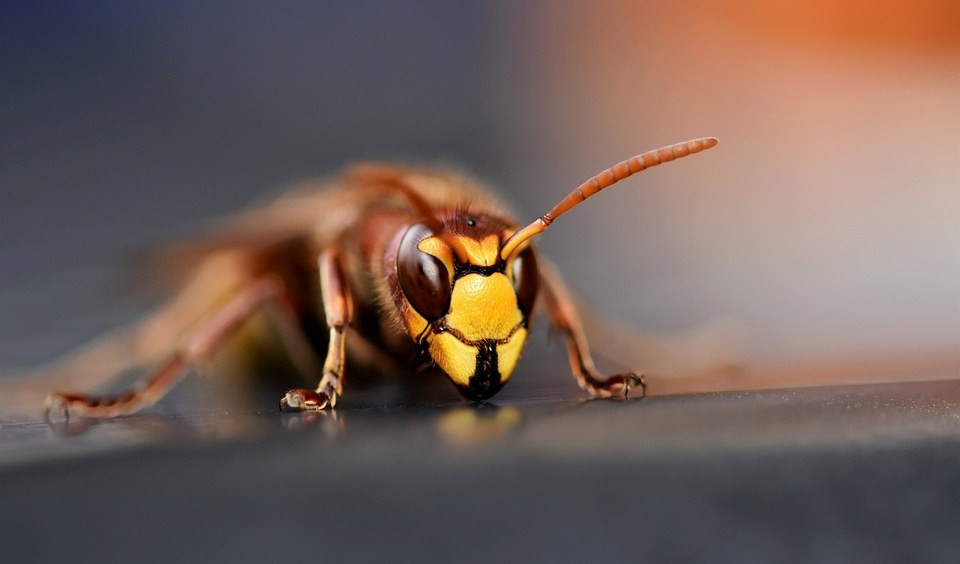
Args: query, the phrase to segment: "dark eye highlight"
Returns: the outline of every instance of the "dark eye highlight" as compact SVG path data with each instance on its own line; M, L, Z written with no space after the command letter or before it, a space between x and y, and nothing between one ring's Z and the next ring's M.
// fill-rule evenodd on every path
M525 318L529 317L537 297L539 286L539 271L535 253L532 247L528 247L514 259L511 267L514 287L518 300L518 304Z
M418 246L420 242L434 234L425 224L415 224L408 229L399 246L397 258L397 271L401 290L412 307L428 321L435 321L448 312L451 296L449 274L443 263L437 258L419 250Z

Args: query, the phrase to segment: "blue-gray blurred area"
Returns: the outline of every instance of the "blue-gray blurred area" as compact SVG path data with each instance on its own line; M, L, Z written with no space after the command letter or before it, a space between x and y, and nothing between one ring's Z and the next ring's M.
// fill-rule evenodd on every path
M121 282L116 270L129 255L200 221L241 209L304 177L327 174L356 159L394 158L465 163L484 171L499 171L503 156L496 138L492 70L488 54L494 41L486 8L480 4L351 2L273 6L254 2L230 2L199 5L192 2L105 2L71 3L23 2L3 5L0 106L0 237L5 261L0 276L4 307L1 356L8 362L43 360L52 333L82 332L98 324L101 330L123 316L96 298L116 293L103 290Z
M710 6L692 2L402 2L93 1L0 4L0 371L49 361L102 333L135 321L164 299L136 274L144 251L195 232L210 221L265 200L302 178L329 175L351 161L377 159L453 164L491 182L525 219L541 214L585 177L637 152L700 136L719 136L718 148L630 179L563 217L538 243L597 314L594 341L629 367L701 366L712 361L764 368L754 380L695 380L685 391L860 382L874 385L654 397L637 402L583 402L559 347L534 338L514 378L492 405L468 406L449 389L398 405L359 394L335 415L279 416L271 405L196 405L197 377L139 417L47 427L33 403L7 411L0 396L0 561L246 561L297 558L452 560L616 560L750 562L952 562L958 552L960 433L960 166L955 138L960 118L960 11L954 2L877 0L866 12L852 3L742 0Z

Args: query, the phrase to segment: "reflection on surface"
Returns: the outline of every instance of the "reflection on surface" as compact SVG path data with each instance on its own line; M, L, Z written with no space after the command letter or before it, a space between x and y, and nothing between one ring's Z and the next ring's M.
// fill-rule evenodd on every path
M344 420L338 411L334 409L320 411L291 413L280 413L279 416L282 424L285 429L292 432L296 432L312 430L319 430L323 435L331 438L336 436L343 430L345 425Z
M645 398L641 400L525 401L500 405L429 404L338 407L334 412L280 414L274 411L237 410L229 412L190 411L178 401L163 402L143 415L105 420L74 419L49 426L40 420L22 421L0 420L0 466L49 459L66 459L100 453L118 453L143 448L182 452L211 449L256 448L268 451L264 456L286 456L305 449L361 458L380 451L405 451L439 457L506 456L510 452L551 452L577 458L623 451L692 452L721 448L785 448L789 445L830 444L852 440L868 442L955 436L960 429L960 381L727 393Z
M58 438L79 437L88 433L100 434L99 440L123 442L129 438L138 442L164 442L181 439L222 439L252 437L271 432L278 420L282 429L292 433L309 433L332 439L340 437L347 427L346 420L352 417L364 420L387 414L390 410L338 408L312 412L228 414L200 414L193 416L167 416L149 413L109 419L74 417L63 419L45 418L44 422L54 436ZM417 411L417 418L423 417L435 428L436 436L450 444L470 445L495 441L518 429L523 420L522 408L515 406L502 407L489 403ZM396 414L399 419L409 421L412 417Z
M54 436L66 438L79 436L105 424L114 423L120 428L126 428L154 441L159 441L175 437L179 434L189 435L189 433L183 433L184 430L178 421L155 415L142 415L131 417L120 418L113 420L76 417L60 419L45 418L45 422Z
M519 408L511 406L503 408L487 404L451 409L439 417L437 424L437 430L444 439L452 444L468 445L493 441L501 438L511 431L516 430L523 420L522 412Z
M265 403L265 395L249 389L246 395L236 392L230 411L211 410L209 401L210 383L189 379L169 397L140 414L106 419L41 417L39 410L16 419L12 411L0 412L0 430L5 440L0 443L0 460L7 463L155 446L260 441L284 441L298 437L311 441L334 442L345 445L361 443L373 437L414 436L421 443L455 446L491 445L518 435L528 417L539 420L579 408L585 402L551 398L541 379L531 374L533 394L528 394L523 385L514 387L513 403L506 405L490 403L470 404L452 395L436 394L428 384L418 394L408 391L400 394L395 386L360 387L335 409L316 412L283 413L270 409L257 409ZM446 382L440 380L438 390L447 390Z

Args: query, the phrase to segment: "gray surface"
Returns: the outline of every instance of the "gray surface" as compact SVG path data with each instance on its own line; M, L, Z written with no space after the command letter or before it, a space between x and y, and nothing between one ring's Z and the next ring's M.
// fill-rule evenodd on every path
M76 438L47 438L50 450L77 441L117 443L117 435L136 433L153 438L145 445L94 456L4 465L0 470L0 550L8 562L48 561L65 557L80 561L272 561L278 558L433 561L486 559L759 562L953 562L960 547L960 386L950 383L655 398L633 402L533 403L477 408L436 407L340 410L339 419L276 415L138 418L98 424ZM481 419L454 432L445 418L477 411ZM492 434L488 424L499 416L518 423ZM27 426L5 432L7 440L38 431Z
M409 400L396 392L352 394L336 419L278 415L269 409L276 396L228 407L203 405L194 379L144 416L64 429L0 411L0 561L272 561L281 556L300 559L526 559L615 557L627 561L954 562L960 521L960 393L957 382L661 398L628 403L582 402L557 348L544 347L537 338L496 407L481 407L479 424L444 382ZM413 7L370 2L292 6L269 12L248 1L201 8L190 2L61 5L26 1L0 7L0 69L0 368L47 360L103 331L140 316L157 298L122 292L131 250L263 197L264 189L335 169L351 159L396 156L461 163L506 187L509 179L536 179L516 186L554 186L554 178L583 172L565 159L527 157L560 148L550 138L567 138L568 154L579 154L584 127L554 131L554 114L592 123L594 118L551 105L550 94L511 91L502 80L533 75L552 48L526 39L526 23L551 21L530 13L433 1ZM644 276L603 278L598 299L609 310L639 311L661 328L689 326L676 312L699 297L664 303L648 288L694 285L704 294L718 286L667 264L637 265L621 260L618 268L645 268ZM588 287L603 264L622 256L583 247L590 220L618 210L614 201L581 214L584 223L545 243L579 288ZM767 181L736 169L752 162L744 155L721 179L726 187ZM513 199L538 214L547 194L528 188ZM773 126L709 106L688 105L762 130ZM674 219L681 215L652 201L651 208L620 206ZM554 71L547 86L592 82ZM618 154L639 143L633 131L619 134ZM686 181L710 189L704 167ZM630 104L646 108L659 98L648 92ZM736 281L755 308L757 289ZM660 124L663 142L674 141L675 128ZM536 139L549 141L538 151L521 150ZM637 72L637 79L658 85L657 77ZM650 46L648 59L671 59ZM762 142L752 131L726 130ZM758 271L738 268L753 283ZM662 121L683 121L679 110ZM767 172L772 185L783 172ZM663 50L683 42L660 41Z

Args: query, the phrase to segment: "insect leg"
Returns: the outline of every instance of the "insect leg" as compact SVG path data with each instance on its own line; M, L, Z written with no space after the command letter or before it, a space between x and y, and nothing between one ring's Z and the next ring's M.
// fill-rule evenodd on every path
M316 390L294 389L287 392L280 402L280 410L285 411L313 411L335 406L338 397L342 395L345 354L345 329L352 319L354 306L339 248L331 247L321 253L318 260L322 301L328 327L330 332L327 355L323 368L323 375Z
M583 325L568 289L557 271L549 261L541 258L540 263L541 285L547 313L551 323L564 339L572 371L581 388L596 397L628 397L632 390L639 388L639 397L645 395L646 385L643 375L637 371L605 377L600 374L595 367L583 329Z
M178 382L192 365L208 357L261 308L271 305L276 306L282 325L291 325L282 329L281 334L294 355L294 361L304 360L306 341L293 329L297 327L292 312L288 307L283 283L272 277L263 277L246 284L232 300L184 338L174 352L147 378L127 392L107 397L96 397L85 394L69 392L57 392L48 396L45 405L45 412L58 412L67 417L72 414L90 417L113 417L133 413L158 401Z

